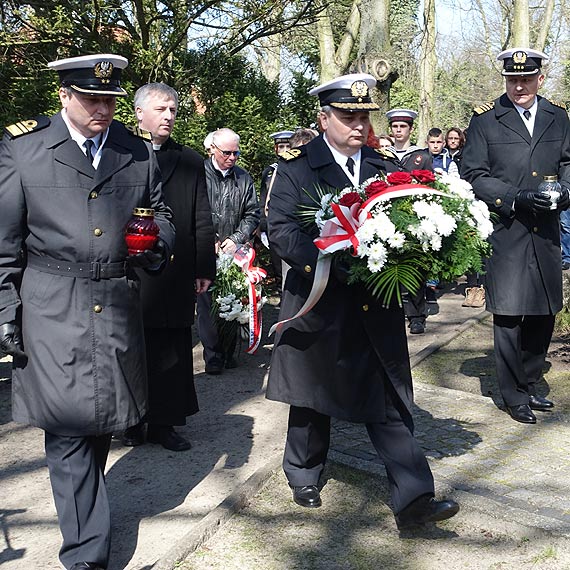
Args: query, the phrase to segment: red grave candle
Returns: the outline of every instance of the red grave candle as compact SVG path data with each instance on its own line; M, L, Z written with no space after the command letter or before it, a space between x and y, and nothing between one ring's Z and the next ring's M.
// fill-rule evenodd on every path
M127 246L129 255L133 255L144 251L153 249L158 239L159 231L159 227L154 220L154 209L150 208L134 208L132 216L125 228L125 239Z

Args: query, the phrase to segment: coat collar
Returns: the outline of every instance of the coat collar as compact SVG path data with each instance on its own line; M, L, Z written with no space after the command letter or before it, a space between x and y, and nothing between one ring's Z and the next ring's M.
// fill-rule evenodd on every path
M525 125L519 113L505 93L495 102L495 113L498 120L508 128L520 135L533 148L538 142L548 129L554 120L554 114L549 106L548 101L538 95L538 104L532 138Z
M330 187L340 189L351 185L351 182L346 175L343 170L334 159L332 153L321 135L309 143L305 147L308 163L311 169L318 171L320 179ZM380 171L386 171L384 161L379 154L369 147L363 146L361 152L360 180L363 181L375 175Z

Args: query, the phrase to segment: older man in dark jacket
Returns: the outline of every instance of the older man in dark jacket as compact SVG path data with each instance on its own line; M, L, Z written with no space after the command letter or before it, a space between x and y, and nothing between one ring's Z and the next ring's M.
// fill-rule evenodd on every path
M435 501L433 477L422 450L413 436L412 403L412 383L402 309L395 307L385 308L362 287L346 285L346 274L339 270L330 276L322 297L308 313L288 323L276 335L266 397L290 404L289 424L283 466L297 504L311 508L321 506L320 485L329 447L331 417L365 424L372 442L385 465L390 483L393 507L400 527L450 518L460 509L454 501ZM338 78L311 91L319 96L322 108L319 117L324 134L307 144L283 154L276 173L268 219L271 242L279 254L291 267L285 281L280 319L289 319L298 312L309 297L315 276L318 250L313 240L318 234L316 224L306 225L299 217L299 208L319 202L319 192L357 185L368 178L385 171L385 163L380 154L365 145L370 125L369 111L379 109L371 100L368 89L377 83L371 75L353 74Z
M248 172L235 165L240 154L239 145L240 136L229 128L223 128L213 132L210 149L211 155L205 162L206 182L211 209L215 235L216 252L221 251L228 254L233 254L239 246L249 241L258 227L260 219L260 209L252 178ZM208 374L220 374L224 368L232 368L238 365L233 355L235 344L224 347L221 346L216 326L211 314L211 294L207 293L198 297L197 307L198 311L198 331L204 350L205 369Z
M544 176L557 175L564 187L570 185L570 124L566 110L536 94L545 79L540 67L546 54L528 49L509 49L497 57L504 62L503 74L506 78L506 93L494 101L476 109L470 123L461 168L461 175L472 184L477 197L486 202L497 217L490 241L493 249L487 268L486 285L487 309L493 313L495 356L499 386L507 411L514 420L529 424L537 423L533 410L549 411L554 403L536 392L552 335L555 315L562 307L562 285L559 210L569 207L568 191L565 187L557 204L537 190Z
M160 173L149 142L142 139L140 129L128 130L113 118L117 96L127 95L120 85L120 70L128 64L125 58L105 54L66 59L49 64L59 72L62 111L51 118L43 117L9 126L0 147L0 356L13 355L13 420L44 429L46 457L63 540L59 558L68 570L106 569L109 562L111 527L104 471L112 433L138 423L147 410L145 354L138 279L133 266L157 271L167 258L175 241L170 212L162 200ZM161 235L155 251L148 250L128 256L123 232L135 207L153 208Z

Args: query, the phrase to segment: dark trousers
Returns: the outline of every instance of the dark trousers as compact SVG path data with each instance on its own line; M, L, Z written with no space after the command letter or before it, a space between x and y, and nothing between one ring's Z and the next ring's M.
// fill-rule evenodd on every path
M494 314L493 318L494 332L494 348L498 383L505 405L510 407L524 404L528 404L528 396L536 394L535 384L540 379L553 331L555 318L553 315L507 316Z
M224 349L220 340L217 327L214 318L211 313L212 307L212 294L208 291L197 296L197 331L203 346L203 355L205 363L208 364L214 358L221 360L222 364L228 357L232 356L236 346L237 340L237 326L235 338L228 344L227 349Z
M110 512L104 478L104 470L111 441L111 435L78 437L63 436L45 432L45 449L51 484L63 542L59 556L63 565L68 569L78 562L92 562L106 569L109 561L111 533Z
M407 300L404 304L405 314L409 322L416 321L425 322L427 317L426 296L426 287L423 282L415 293L407 292Z
M434 494L434 482L430 468L423 452L409 428L405 425L399 412L391 403L387 402L386 409L387 423L365 423L371 441L385 466L389 482L393 509L396 514L421 495ZM290 411L286 446L284 455L283 468L291 486L318 485L325 465L330 441L330 417L310 409L291 406Z

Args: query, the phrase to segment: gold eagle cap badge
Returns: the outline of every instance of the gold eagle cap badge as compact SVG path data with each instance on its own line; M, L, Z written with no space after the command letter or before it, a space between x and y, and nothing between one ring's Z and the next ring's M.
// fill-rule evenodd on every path
M512 58L514 63L521 64L522 64L526 63L527 57L527 56L526 52L522 51L516 51L515 53L514 51Z
M358 98L367 97L369 96L368 86L366 82L361 80L356 80L358 81L353 82L351 86L351 95Z
M110 61L104 60L97 63L94 67L94 76L97 78L102 80L102 83L108 83L112 75L114 67Z

